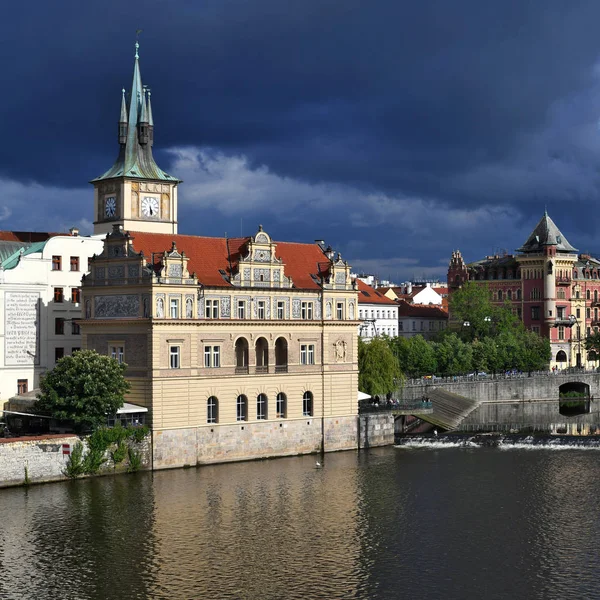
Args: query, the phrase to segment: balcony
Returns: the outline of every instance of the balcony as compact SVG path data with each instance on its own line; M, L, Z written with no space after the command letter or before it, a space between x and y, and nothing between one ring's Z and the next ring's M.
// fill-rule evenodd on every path
M572 281L571 277L567 276L556 276L555 280L557 285L570 285Z

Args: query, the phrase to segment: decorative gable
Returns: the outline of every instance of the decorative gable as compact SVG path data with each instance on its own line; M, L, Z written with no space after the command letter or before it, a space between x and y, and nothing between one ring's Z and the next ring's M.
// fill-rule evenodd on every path
M282 260L276 257L276 245L260 225L257 234L250 238L246 246L246 252L240 256L236 271L231 279L232 285L240 287L286 288L293 287L292 278L285 276L285 266Z

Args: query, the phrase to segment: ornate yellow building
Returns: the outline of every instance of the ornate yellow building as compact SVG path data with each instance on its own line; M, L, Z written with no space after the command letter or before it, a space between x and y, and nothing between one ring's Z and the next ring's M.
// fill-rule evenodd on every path
M153 466L159 468L357 447L358 429L357 404L358 373L357 360L357 292L347 263L319 244L276 242L261 227L254 236L235 239L177 235L177 180L160 170L152 158L153 124L148 95L142 85L136 44L135 68L129 110L123 97L119 130L120 154L114 166L94 183L97 233L109 230L102 254L91 260L91 271L82 284L85 317L81 323L83 346L125 361L132 388L128 400L149 408L153 439Z

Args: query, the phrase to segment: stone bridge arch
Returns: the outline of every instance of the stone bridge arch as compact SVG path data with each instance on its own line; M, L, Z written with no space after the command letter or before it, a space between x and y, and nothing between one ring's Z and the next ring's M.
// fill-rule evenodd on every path
M559 414L566 416L573 416L590 413L590 402L591 398L590 385L587 383L579 381L569 381L559 385Z

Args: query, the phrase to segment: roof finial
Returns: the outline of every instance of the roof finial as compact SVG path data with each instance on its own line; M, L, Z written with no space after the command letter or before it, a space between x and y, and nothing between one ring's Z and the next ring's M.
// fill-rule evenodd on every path
M544 216L546 217L548 216L547 209L547 205L545 205L545 209Z
M139 47L139 34L144 30L140 29L137 29L136 32L135 54L135 58L136 60L139 59L139 51L138 53Z

